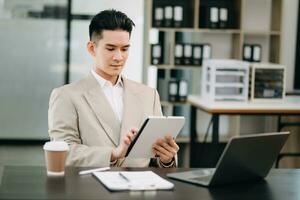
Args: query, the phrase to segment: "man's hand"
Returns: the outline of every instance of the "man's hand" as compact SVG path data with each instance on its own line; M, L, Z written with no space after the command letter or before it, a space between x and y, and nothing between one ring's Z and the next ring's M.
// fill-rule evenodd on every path
M167 135L162 139L158 139L154 145L153 146L153 152L157 155L159 156L161 162L165 164L170 163L174 157L177 153L179 149L179 147L174 140L171 135Z
M123 137L118 147L114 149L113 150L111 156L111 162L114 162L116 160L124 157L130 144L133 140L137 133L137 128L131 128L129 132Z

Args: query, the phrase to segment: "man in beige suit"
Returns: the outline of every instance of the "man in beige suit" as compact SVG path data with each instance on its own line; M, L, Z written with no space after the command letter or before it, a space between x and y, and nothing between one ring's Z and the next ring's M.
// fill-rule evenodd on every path
M50 97L48 119L49 129L49 133L51 140L64 140L69 144L70 150L67 159L67 165L80 166L107 166L140 167L156 166L161 167L176 167L176 156L179 148L173 139L168 135L158 140L153 146L153 152L158 156L151 159L135 158L137 159L126 159L124 156L131 142L134 138L137 132L137 127L140 127L145 117L154 115L158 116L162 115L159 96L156 90L136 82L126 79L121 73L127 59L130 43L130 36L134 23L124 13L114 10L105 10L93 17L89 27L90 40L87 44L87 49L94 60L94 65L89 75L85 78L77 82L73 83L54 89Z

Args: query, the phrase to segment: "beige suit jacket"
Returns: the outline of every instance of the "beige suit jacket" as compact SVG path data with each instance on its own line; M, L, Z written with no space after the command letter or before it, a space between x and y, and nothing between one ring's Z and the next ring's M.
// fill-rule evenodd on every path
M124 89L123 98L124 106L122 122L117 119L108 101L99 84L91 74L78 82L69 84L53 90L50 98L48 115L49 135L52 140L65 140L70 146L70 150L67 157L67 165L78 166L109 166L112 149L118 146L121 137L129 131L131 127L135 127L139 128L147 116L158 116L162 115L159 96L156 90L130 80L123 78ZM150 159L126 159L119 163L119 166L126 167L148 167Z

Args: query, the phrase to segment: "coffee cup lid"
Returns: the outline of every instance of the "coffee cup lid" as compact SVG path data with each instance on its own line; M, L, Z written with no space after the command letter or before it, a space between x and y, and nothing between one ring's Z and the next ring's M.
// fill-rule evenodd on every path
M68 151L69 149L69 147L67 143L63 141L48 141L50 142L46 142L43 147L44 150L55 151Z

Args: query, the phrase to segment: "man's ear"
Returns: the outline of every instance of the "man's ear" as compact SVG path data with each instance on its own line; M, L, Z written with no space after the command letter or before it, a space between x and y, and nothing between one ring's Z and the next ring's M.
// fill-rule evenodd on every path
M94 58L95 56L95 43L91 41L88 41L87 46L87 50Z

